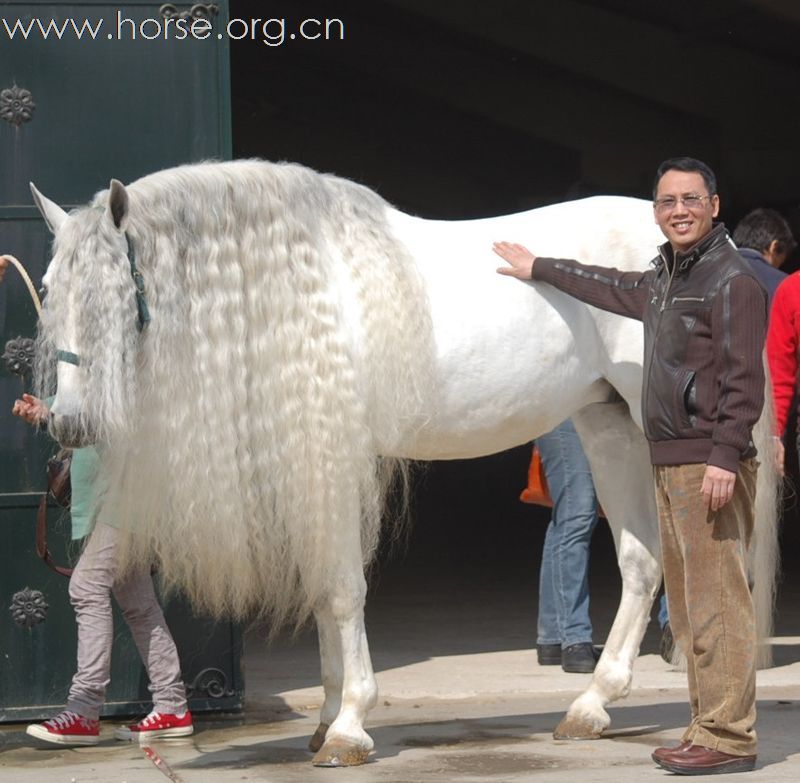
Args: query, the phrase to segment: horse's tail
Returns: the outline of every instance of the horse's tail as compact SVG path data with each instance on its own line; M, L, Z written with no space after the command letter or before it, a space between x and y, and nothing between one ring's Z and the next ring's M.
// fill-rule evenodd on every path
M753 438L759 454L760 462L758 473L755 510L755 527L748 557L748 566L755 610L757 634L759 639L758 668L768 668L772 662L772 651L768 639L772 635L777 579L780 563L778 540L779 511L781 500L781 486L775 462L774 429L774 415L771 379L765 357L765 402L762 415L753 431Z

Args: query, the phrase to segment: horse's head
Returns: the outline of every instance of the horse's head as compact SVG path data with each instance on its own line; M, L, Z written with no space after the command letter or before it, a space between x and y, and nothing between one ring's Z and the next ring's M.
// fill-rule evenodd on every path
M127 191L119 181L112 180L109 191L99 194L90 206L67 213L31 186L35 201L54 237L53 256L42 282L46 294L39 329L35 367L36 389L41 396L56 395L51 407L51 432L62 445L80 448L129 428L134 400L134 364L138 338L136 286L132 273L128 228L129 202Z

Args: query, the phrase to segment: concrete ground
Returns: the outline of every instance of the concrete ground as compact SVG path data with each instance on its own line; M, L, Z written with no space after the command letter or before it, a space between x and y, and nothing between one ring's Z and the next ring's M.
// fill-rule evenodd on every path
M335 781L402 783L448 781L513 783L659 781L672 776L651 763L650 754L655 746L678 742L688 716L686 679L658 657L659 629L651 622L636 664L631 695L608 709L613 723L602 740L583 742L554 741L551 733L574 697L587 685L590 675L564 674L559 667L538 667L534 650L538 561L547 515L521 506L516 500L519 471L527 467L527 453L521 452L520 465L476 460L456 468L433 466L425 480L437 493L419 491L416 524L406 554L383 560L372 576L366 623L381 696L366 725L377 747L368 764L356 769L314 769L306 745L316 726L322 698L315 632L281 636L268 647L263 629L252 628L246 638L244 663L246 710L240 715L198 717L192 738L152 743L149 757L141 748L113 740L114 720L103 721L101 745L78 750L36 745L19 725L0 725L0 783L201 783ZM800 568L788 562L779 597L774 646L775 667L758 673L759 760L756 771L734 779L753 781L800 781ZM600 644L609 630L619 597L619 578L610 536L601 524L593 540L590 583L595 641ZM784 557L800 549L794 516L784 533ZM499 463L490 487L486 476Z
M245 660L247 707L243 715L198 718L196 735L187 739L152 743L149 757L142 748L113 740L113 721L104 721L99 747L62 750L34 743L24 733L24 726L5 726L0 733L0 781L12 783L157 783L161 780L186 783L326 780L400 783L416 781L581 781L660 780L670 776L649 760L653 747L678 741L687 717L686 677L663 662L655 651L659 633L651 626L636 667L633 694L610 709L613 724L604 739L587 742L554 741L551 733L572 699L588 683L589 675L564 674L558 667L539 667L529 642L531 624L524 621L531 604L517 589L506 591L503 584L460 586L457 595L434 576L420 578L416 569L414 590L403 578L384 577L369 605L368 622L381 696L367 723L377 749L365 767L336 770L312 768L306 744L315 727L322 694L318 681L317 643L313 631L279 639L268 648L259 629L248 633ZM800 780L800 638L781 635L775 638L776 667L760 673L758 695L760 747L758 768L745 779L752 781Z

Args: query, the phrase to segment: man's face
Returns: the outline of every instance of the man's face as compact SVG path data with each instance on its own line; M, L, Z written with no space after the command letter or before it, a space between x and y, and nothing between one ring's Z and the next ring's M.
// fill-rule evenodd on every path
M686 172L675 170L669 170L659 180L654 207L655 220L675 251L686 251L711 231L713 218L717 217L719 210L719 199L717 195L710 195L701 174L697 172ZM684 200L690 201L688 207Z

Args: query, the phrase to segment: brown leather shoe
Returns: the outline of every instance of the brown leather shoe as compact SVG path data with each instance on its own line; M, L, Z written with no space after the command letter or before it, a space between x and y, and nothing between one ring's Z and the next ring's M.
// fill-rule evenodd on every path
M673 754L682 752L688 749L692 744L692 740L686 740L681 742L678 746L670 748L662 747L655 749L651 756L654 761L660 764L660 760Z
M738 756L711 749L701 745L692 744L681 750L677 749L661 753L657 758L654 752L653 758L659 766L676 774L685 775L698 775L732 773L750 771L755 767L756 755Z

